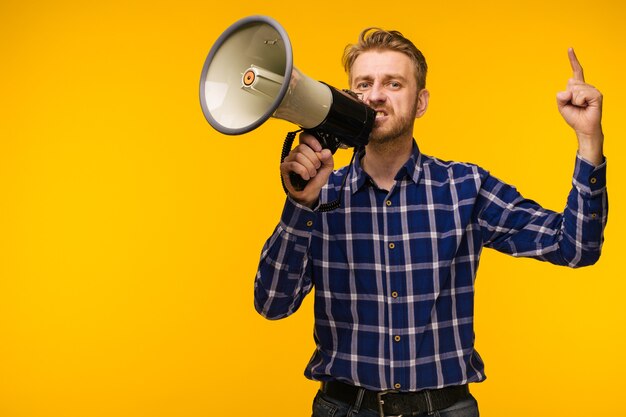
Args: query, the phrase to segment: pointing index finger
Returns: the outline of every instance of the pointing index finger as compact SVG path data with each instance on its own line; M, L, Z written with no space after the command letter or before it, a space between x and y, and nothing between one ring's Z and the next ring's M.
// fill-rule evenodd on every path
M568 55L571 66L573 73L573 78L576 80L585 82L583 69L581 65L578 60L573 48L568 48Z

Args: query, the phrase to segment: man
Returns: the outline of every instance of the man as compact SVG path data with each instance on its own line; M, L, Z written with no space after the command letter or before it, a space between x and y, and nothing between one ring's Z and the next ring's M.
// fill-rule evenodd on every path
M599 258L607 216L607 202L601 121L602 97L598 90L584 82L583 70L571 48L568 52L573 74L564 92L557 93L558 110L577 135L578 147L573 183L563 214L546 210L476 165L446 162L422 154L412 136L414 121L426 112L430 93L425 89L426 63L420 51L398 32L369 28L361 33L358 44L347 47L343 58L351 88L378 113L368 146L357 155L354 165L333 172L333 156L312 136L302 133L299 144L280 166L289 193L280 222L264 247L255 284L255 305L259 313L270 319L284 318L296 311L305 295L315 287L315 340L317 346L304 375L323 383L313 403L313 416L437 415L451 417L478 416L478 407L466 384L485 380L483 362L474 348L473 316L474 282L482 247L490 247L515 256L531 257L572 268L593 264ZM336 199L341 194L341 208L323 213L314 211L318 204ZM292 171L309 181L304 189L296 192L288 179Z

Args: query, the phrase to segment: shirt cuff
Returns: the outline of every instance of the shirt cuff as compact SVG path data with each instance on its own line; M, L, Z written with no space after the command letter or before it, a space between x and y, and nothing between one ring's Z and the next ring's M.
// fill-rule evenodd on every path
M580 193L594 196L603 192L606 187L606 164L607 162L604 156L601 165L595 166L578 155L577 154L573 182L574 186L578 189Z
M308 237L313 230L317 214L311 209L297 202L290 197L287 197L284 207L280 222L284 230L288 233L304 237Z

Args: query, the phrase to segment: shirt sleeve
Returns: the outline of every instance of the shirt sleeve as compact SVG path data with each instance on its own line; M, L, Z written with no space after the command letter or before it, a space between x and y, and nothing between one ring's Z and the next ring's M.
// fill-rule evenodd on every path
M534 201L523 198L515 188L487 175L479 192L479 203L481 208L478 214L484 245L514 256L535 258L556 264L578 267L594 264L599 258L603 241L603 233L608 214L608 200L606 186L606 160L600 165L595 167L577 155L572 185L564 211L560 213L544 209Z
M288 198L285 204L280 221L273 233L266 242L262 250L261 257L255 280L254 293L255 308L263 316L269 319L281 319L294 313L300 306L303 299L310 291L312 287L308 257L308 248L317 215L314 211Z

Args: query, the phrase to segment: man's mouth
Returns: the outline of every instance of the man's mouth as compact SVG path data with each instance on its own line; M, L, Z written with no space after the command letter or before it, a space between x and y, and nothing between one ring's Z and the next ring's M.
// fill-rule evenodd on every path
M378 119L386 116L387 115L386 112L378 110L377 112L376 110L376 119Z

